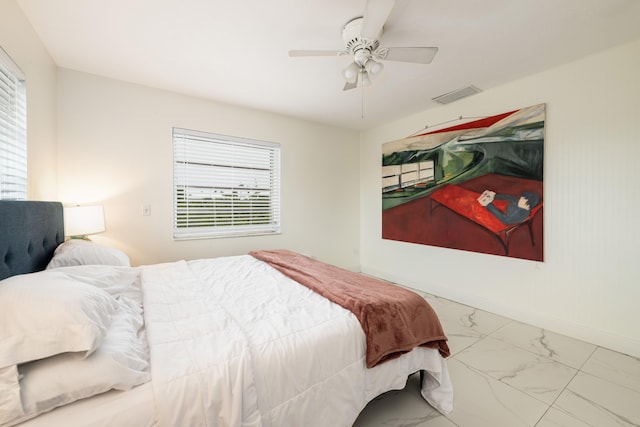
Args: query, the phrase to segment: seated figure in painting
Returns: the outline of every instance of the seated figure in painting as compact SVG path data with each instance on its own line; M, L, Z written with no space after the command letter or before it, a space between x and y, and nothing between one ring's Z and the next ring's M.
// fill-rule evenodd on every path
M539 204L540 198L538 194L534 192L530 192L526 191L521 194L519 198L509 195L502 195L486 189L477 200L481 205L485 207L504 224L516 224L527 218L532 208ZM493 200L506 200L508 203L504 212L499 209L493 204Z

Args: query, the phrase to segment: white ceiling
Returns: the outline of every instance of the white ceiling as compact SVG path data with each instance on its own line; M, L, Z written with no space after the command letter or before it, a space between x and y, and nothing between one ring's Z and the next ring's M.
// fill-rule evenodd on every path
M344 49L340 31L346 22L363 14L366 0L17 0L58 66L135 83L356 130L365 129L437 106L431 98L472 84L483 90L550 68L628 41L640 39L640 0L398 0L386 24L381 46L436 46L440 49L431 65L385 62L385 70L370 87L344 92L341 71L350 62L348 57L289 58L289 49Z

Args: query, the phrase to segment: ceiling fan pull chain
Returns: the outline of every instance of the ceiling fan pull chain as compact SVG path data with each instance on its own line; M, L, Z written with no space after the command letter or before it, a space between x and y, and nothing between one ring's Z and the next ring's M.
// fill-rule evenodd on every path
M361 120L365 119L364 118L364 85L361 85Z

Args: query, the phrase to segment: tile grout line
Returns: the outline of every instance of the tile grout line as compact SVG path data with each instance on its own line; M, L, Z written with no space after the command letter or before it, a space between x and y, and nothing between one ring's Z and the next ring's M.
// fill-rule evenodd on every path
M600 346L596 346L589 355L582 363L579 368L577 368L575 373L554 399L540 418L536 423L534 427L538 425L542 421L549 410L553 408L572 417L572 415L567 413L559 408L555 407L554 406L556 402L563 394L569 386L578 375L578 374L582 372L582 369L595 353Z

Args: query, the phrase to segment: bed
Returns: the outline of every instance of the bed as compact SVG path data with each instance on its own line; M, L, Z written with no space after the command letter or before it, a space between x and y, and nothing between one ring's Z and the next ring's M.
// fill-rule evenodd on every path
M484 207L478 203L478 198L481 194L454 184L447 184L430 194L431 204L431 212L439 206L443 206L463 217L473 222L488 231L499 240L503 247L506 255L509 255L509 239L511 234L519 228L526 225L528 229L531 245L535 245L532 223L533 219L542 207L542 202L532 208L530 213L527 218L515 224L504 224ZM498 209L503 210L507 203L505 200L495 200L494 203ZM435 206L432 202L436 202Z
M445 415L453 409L453 391L446 364L448 349L440 323L428 304L416 303L409 315L401 310L392 316L380 315L381 306L397 310L397 302L425 300L410 291L288 251L258 251L244 255L130 267L125 253L85 241L64 241L62 206L56 202L0 201L0 400L0 426L49 427L54 426L351 426L366 403L386 391L403 388L409 375L420 371L422 398ZM383 295L383 305L370 299Z

